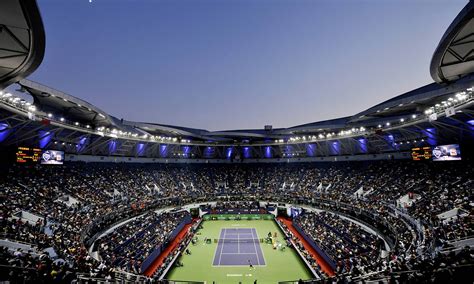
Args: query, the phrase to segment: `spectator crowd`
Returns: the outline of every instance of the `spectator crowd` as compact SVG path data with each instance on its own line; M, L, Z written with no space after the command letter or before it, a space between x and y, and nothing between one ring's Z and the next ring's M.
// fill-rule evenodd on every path
M81 273L100 278L111 278L117 269L135 273L146 256L156 247L165 244L170 233L177 225L182 217L180 213L156 214L156 209L168 206L178 206L193 202L220 201L214 210L234 209L235 205L227 205L222 201L239 200L241 206L259 209L255 201L264 201L298 203L319 206L327 211L302 215L298 221L301 226L337 264L336 275L361 275L376 271L398 271L419 269L428 265L433 269L446 265L472 264L472 252L467 249L455 255L439 254L454 241L474 236L472 214L474 169L468 162L448 163L419 163L408 161L380 161L376 162L276 164L182 165L106 164L72 163L53 167L12 165L0 177L2 211L1 218L3 239L27 244L30 249L13 251L2 248L0 260L2 266L9 267L0 280L15 279L34 279L34 283L69 280ZM377 238L346 219L333 215L335 210L370 223L393 241L393 248L387 258L380 257L381 244ZM90 256L87 250L99 235L112 226L129 219L96 244L100 257L96 259ZM38 217L34 222L26 222L22 216L23 211ZM459 212L448 218L440 218L440 214L452 210Z

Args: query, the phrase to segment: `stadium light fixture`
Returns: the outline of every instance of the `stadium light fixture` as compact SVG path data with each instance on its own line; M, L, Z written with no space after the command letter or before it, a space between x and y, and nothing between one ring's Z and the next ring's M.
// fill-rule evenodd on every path
M65 119L62 117L60 119L61 122L64 122Z
M77 122L75 122L75 125L78 126L80 124Z
M48 118L52 118L53 115L50 113L47 114Z
M417 117L416 113L415 115L414 113L412 116L412 119L416 119Z
M390 122L387 122L386 125L387 127L390 126Z
M400 121L401 122L403 123L405 121L404 118L401 118Z
M378 128L381 128L383 126L380 124L379 123Z

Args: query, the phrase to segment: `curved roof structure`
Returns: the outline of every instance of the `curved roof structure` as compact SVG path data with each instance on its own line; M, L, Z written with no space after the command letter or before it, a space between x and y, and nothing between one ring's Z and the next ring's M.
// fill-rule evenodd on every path
M470 1L458 15L449 27L443 36L432 58L430 69L431 75L434 80L439 83L448 83L458 79L470 73L474 72L474 2Z
M97 107L83 100L41 84L25 79L17 83L32 96L34 100L34 104L39 107L43 111L49 113L54 113L63 117L68 117L69 120L86 124L97 126L113 126L116 124L108 114Z
M39 11L35 0L2 0L0 3L0 89L18 81L32 73L41 63L44 55L45 47L45 37L43 25Z
M474 86L474 74L471 74L451 85L445 86L433 83L405 93L383 102L351 116L284 128L273 129L269 131L262 129L243 129L212 131L156 123L121 120L116 118L97 107L83 100L73 96L26 79L20 81L19 85L33 97L35 105L46 114L52 114L56 119L63 117L72 122L77 122L82 125L89 125L93 128L115 128L124 132L132 131L140 135L182 137L203 141L222 142L227 143L244 140L272 140L300 134L315 135L337 132L341 130L363 127L376 129L379 124L390 122L395 126L397 120L414 116L418 118L426 116L425 111L436 105L447 101L457 93L463 92Z
M136 122L116 118L105 111L79 98L26 79L19 81L20 72L16 79L21 91L29 93L33 99L33 104L13 94L0 92L0 141L1 145L40 144L41 148L58 149L74 154L121 156L141 156L153 158L166 158L171 153L177 157L228 158L236 151L255 158L267 158L271 156L290 157L294 155L315 157L399 152L408 150L415 145L446 143L460 143L464 140L474 141L474 73L472 57L472 46L474 42L473 2L469 2L446 31L434 55L431 66L436 82L405 93L350 116L277 129L244 129L213 131L149 122ZM448 60L453 52L462 57L457 63Z

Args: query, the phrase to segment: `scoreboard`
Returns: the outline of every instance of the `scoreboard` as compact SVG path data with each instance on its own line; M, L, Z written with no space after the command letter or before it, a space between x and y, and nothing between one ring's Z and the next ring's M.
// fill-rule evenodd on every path
M412 148L411 156L414 161L429 160L432 158L432 151L431 147L427 146L429 147L422 147Z
M19 163L27 164L34 163L38 163L41 157L41 149L36 148L24 147L18 147L16 154L16 162Z

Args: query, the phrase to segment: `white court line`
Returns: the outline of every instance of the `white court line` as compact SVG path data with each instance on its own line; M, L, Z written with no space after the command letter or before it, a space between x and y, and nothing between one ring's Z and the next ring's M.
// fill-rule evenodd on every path
M259 255L255 240L259 241L258 240L258 235L255 228L246 228L245 227L246 231L241 233L244 235L252 235L253 242L254 248L254 252L250 253L240 253L240 244L239 240L240 238L240 234L239 229L245 229L241 228L234 229L233 227L231 231L227 231L227 228L222 228L224 234L224 238L218 242L222 241L221 251L219 253L219 263L217 266L213 265L213 267L238 267L247 266L247 264L241 265L226 265L221 264L222 255L256 255L257 261L258 263L254 265L257 265L263 267L267 265L261 263ZM238 253L226 253L222 251L224 251L225 241L227 235L237 235L238 245ZM251 229L249 234L246 229ZM263 258L263 250L259 249L262 253ZM228 238L231 239L236 239L234 238ZM217 253L217 248L216 251Z
M240 238L240 234L237 234L237 242L238 246L237 244L238 250L238 255L240 252L240 241L239 243Z
M263 259L262 258L263 262L265 259L264 252L261 246L260 245L260 250L262 253L262 257ZM258 236L257 229L255 228L252 229L255 230L255 235L257 238L258 240ZM260 265L262 266L266 266L266 264L264 265ZM258 256L258 251L257 254Z
M257 259L258 265L260 265L260 260L259 256L255 242L253 243L254 245L255 252ZM253 232L254 230L253 228L252 230L252 237L255 237Z
M212 263L212 267L226 269L232 267L240 268L243 267L248 267L248 264L241 264L243 265L235 264L231 265L221 264L221 258L223 254L230 255L235 255L238 253L225 253L223 252L224 246L225 245L222 241L222 245L221 250L219 253L219 263L215 265L213 264ZM228 228L221 228L221 233L225 233L223 238L221 238L223 242L223 240L228 233L231 233L228 235L236 234L236 232L231 231L227 231ZM242 254L249 255L253 255L257 254L258 259L258 255L257 251L254 253L247 253L249 254L243 253L239 253ZM268 265L259 263L260 264L254 264L262 267L266 267ZM253 236L253 230L254 232L255 228L247 228L252 230L251 231ZM217 246L216 248L215 255L217 252ZM234 229L235 231L235 228L229 228L230 229ZM255 230L255 234L258 236ZM254 243L255 247L256 243ZM238 227L237 230L239 229Z
M222 253L222 255L255 255L255 253Z
M212 261L214 267L214 261L217 257L218 247L219 249L219 244L217 244L215 249L213 263ZM222 229L219 236L219 239L222 235ZM216 266L218 265L217 263ZM212 241L212 238L211 239Z
M221 265L221 261L222 253L224 245L224 243L222 243L222 244L219 256L219 265ZM224 229L224 240L225 238L226 230L224 227L223 231ZM219 247L219 242L222 240L218 240L218 245ZM222 235L222 232L221 233Z

